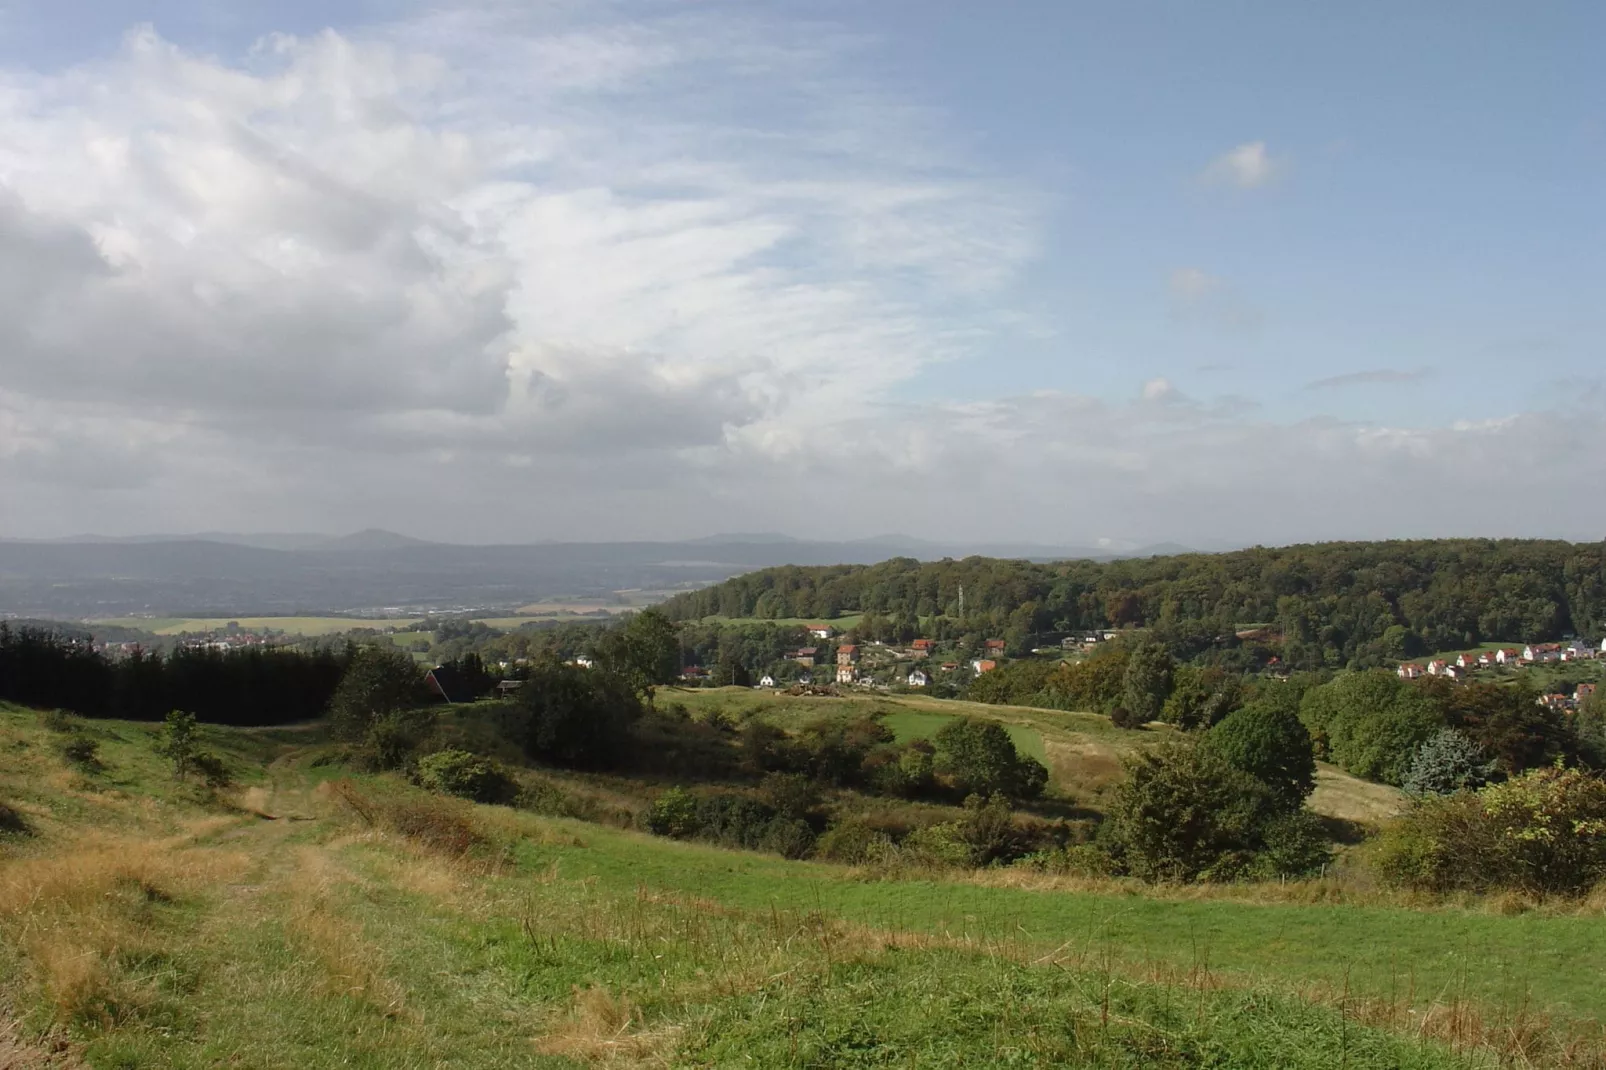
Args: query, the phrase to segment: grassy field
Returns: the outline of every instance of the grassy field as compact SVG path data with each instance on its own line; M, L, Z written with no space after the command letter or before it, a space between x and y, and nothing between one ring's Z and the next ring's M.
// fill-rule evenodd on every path
M130 617L98 619L86 622L137 629L164 636L221 631L232 621L245 631L272 631L304 636L321 636L341 633L356 628L384 629L405 627L418 622L422 618L381 618L269 616L265 617L203 618L160 618Z
M1343 1067L1599 1066L1606 933L1595 910L1411 909L1385 899L1324 902L1326 886L1158 892L996 871L895 877L664 840L635 832L432 798L394 778L353 776L335 763L319 729L206 730L206 746L226 756L239 784L219 799L175 783L153 749L154 726L100 721L73 730L100 742L100 768L72 768L35 712L0 707L0 796L11 832L0 834L0 1065L121 1067L904 1067Z

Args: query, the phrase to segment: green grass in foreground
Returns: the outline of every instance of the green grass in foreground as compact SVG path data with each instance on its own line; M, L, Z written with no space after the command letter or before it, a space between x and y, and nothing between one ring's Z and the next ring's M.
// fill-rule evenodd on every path
M219 809L174 784L148 749L149 726L105 722L83 729L104 738L105 770L81 775L60 764L35 713L0 708L0 791L25 814L34 835L0 840L0 1009L19 1018L23 1042L63 1029L90 1067L562 1067L644 1065L712 1067L1459 1067L1498 1064L1464 1029L1460 1054L1434 1041L1436 1016L1405 1011L1479 1002L1488 1020L1512 1021L1520 1006L1581 1020L1606 1014L1598 973L1606 939L1596 918L1177 900L1135 894L1038 891L932 879L866 881L844 868L722 850L508 810L437 802L390 776L355 780L380 815L391 805L468 816L489 842L461 859L424 848L382 815L372 827L316 786L335 772L315 730L209 731L209 744L236 762L252 807L279 820Z

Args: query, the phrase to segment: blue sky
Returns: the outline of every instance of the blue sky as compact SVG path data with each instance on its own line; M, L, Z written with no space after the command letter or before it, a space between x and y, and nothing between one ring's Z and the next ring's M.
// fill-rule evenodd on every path
M442 538L634 537L762 528L843 537L889 530L968 537L1219 543L1440 534L1601 535L1602 445L1606 140L1605 10L1596 5L977 4L820 2L781 4L12 4L0 8L1 247L33 281L0 368L0 469L24 504L0 535L155 529L392 527ZM454 509L419 517L410 490L421 479L443 485ZM513 486L538 507L485 510Z

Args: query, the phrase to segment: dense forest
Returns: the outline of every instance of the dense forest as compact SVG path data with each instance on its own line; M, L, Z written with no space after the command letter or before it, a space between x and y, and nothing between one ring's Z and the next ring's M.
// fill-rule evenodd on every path
M1047 564L976 557L927 563L901 557L870 566L786 567L761 570L670 599L662 608L673 618L819 618L866 613L897 629L1005 637L1013 651L1080 629L1143 627L1180 657L1249 665L1275 655L1294 668L1368 667L1430 651L1456 649L1487 641L1535 641L1606 632L1606 543L1470 539L1317 544L1109 562L1075 561Z
M114 659L94 650L88 642L67 631L30 627L14 628L0 621L0 700L43 708L60 708L86 716L155 721L176 709L194 713L202 721L232 725L259 726L295 723L322 716L352 654L348 648L211 650L181 649L168 654L144 653Z

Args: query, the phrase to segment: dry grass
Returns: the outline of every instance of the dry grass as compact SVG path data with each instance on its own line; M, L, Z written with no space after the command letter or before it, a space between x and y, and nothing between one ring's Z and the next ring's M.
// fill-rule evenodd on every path
M1119 750L1109 745L1093 742L1070 743L1061 740L1045 739L1044 744L1053 784L1083 793L1096 795L1122 780L1125 774Z
M1374 827L1380 825L1400 812L1408 798L1399 789L1358 779L1323 763L1317 767L1316 787L1308 802L1309 808L1319 814Z
M390 1018L401 1014L406 1008L405 991L387 976L384 952L364 938L360 926L340 915L338 904L343 887L359 883L359 878L338 864L326 847L298 847L294 874L284 882L291 896L286 930L319 964L329 993L361 999Z
M124 963L164 953L165 940L158 918L159 907L244 873L251 863L245 852L193 847L194 835L208 831L215 822L206 819L181 836L158 838L88 835L52 854L15 860L0 871L0 929L13 942L58 1021L115 1022L139 1013L154 999L150 984L131 975Z
M604 1067L668 1066L682 1029L670 1024L648 1029L637 1006L624 994L616 995L601 987L575 988L568 1011L553 1022L547 1034L537 1041L536 1049L543 1054L557 1055Z

